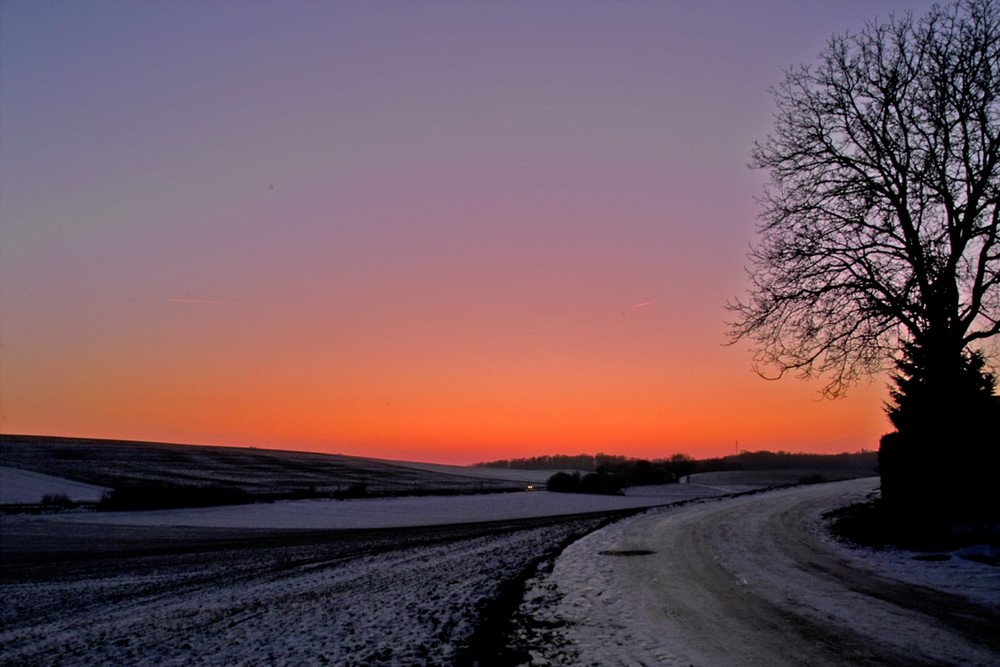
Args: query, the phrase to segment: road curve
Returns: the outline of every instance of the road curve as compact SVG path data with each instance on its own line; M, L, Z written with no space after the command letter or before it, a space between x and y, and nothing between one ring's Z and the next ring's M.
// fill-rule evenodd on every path
M535 618L545 625L565 628L561 642L544 638L549 645L563 645L562 656L536 652L541 662L616 665L920 665L925 664L1000 665L1000 603L991 605L893 578L831 543L817 528L822 513L872 489L878 481L869 479L789 489L648 513L591 535L566 550L551 575L549 590L558 590L555 608ZM599 564L590 572L584 564L587 558Z

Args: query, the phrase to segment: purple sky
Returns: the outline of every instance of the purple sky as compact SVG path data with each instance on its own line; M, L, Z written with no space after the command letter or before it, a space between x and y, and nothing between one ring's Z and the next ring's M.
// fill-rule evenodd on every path
M647 456L730 452L733 446L829 451L873 448L888 425L881 412L882 380L837 403L817 401L816 383L762 381L751 374L746 347L722 347L726 300L741 294L763 176L746 168L751 145L769 130L773 106L768 91L789 64L812 61L828 37L894 11L925 12L930 2L65 2L3 0L0 17L0 431L288 447L461 462L524 453L595 450Z

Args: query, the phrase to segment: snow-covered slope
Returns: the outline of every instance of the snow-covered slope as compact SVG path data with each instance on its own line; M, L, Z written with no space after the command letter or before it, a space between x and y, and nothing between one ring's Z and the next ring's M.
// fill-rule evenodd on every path
M21 504L40 503L45 495L64 495L75 502L97 502L108 489L62 478L10 467L0 466L0 504Z

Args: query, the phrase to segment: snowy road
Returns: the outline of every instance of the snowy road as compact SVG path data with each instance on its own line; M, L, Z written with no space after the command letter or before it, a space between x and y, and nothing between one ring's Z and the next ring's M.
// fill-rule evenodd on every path
M857 480L785 490L650 512L596 532L570 546L556 562L553 572L531 581L521 611L529 619L520 639L534 657L533 664L614 665L841 665L929 664L992 665L1000 664L1000 575L996 567L958 559L940 563L915 561L907 555L858 552L832 542L818 527L823 511L862 498L878 481Z

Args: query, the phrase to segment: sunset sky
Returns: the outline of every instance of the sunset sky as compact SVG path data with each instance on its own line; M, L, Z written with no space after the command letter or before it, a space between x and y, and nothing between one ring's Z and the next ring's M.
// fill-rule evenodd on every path
M860 386L839 402L819 399L819 383L762 380L751 372L748 345L725 346L726 301L742 294L763 176L746 168L753 142L768 133L774 107L768 91L788 65L812 61L830 35L909 8L921 15L932 3L913 0L634 2L58 2L2 0L0 23L0 432L285 448L456 463L538 454L599 452L658 458L682 451L700 457L757 449L833 452L873 449L889 425L882 411L886 380Z

